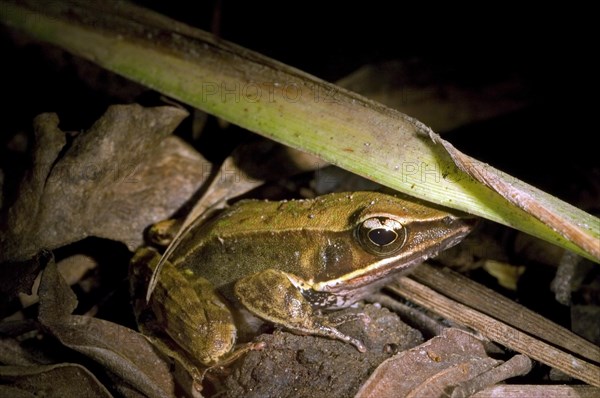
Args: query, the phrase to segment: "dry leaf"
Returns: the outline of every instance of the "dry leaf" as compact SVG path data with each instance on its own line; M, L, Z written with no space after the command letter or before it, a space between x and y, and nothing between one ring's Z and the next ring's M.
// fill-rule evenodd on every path
M507 361L496 367L473 378L465 382L461 383L453 389L451 398L464 398L472 396L474 393L513 377L525 375L531 371L533 364L530 358L524 355L519 354L514 356Z
M174 386L169 365L155 352L152 346L144 336L127 328L104 320L82 316L70 315L77 304L76 297L57 271L54 263L50 263L43 272L39 290L40 301L39 320L45 328L64 345L89 357L99 363L114 376L117 389L133 389L149 397L173 397Z
M355 398L381 397L445 397L449 388L474 377L492 368L501 362L488 357L485 352L482 342L471 335L458 329L445 329L441 336L437 336L415 348L398 354L382 363L361 388Z
M168 217L183 205L202 183L207 164L198 153L174 138L165 139L187 114L184 110L172 107L144 108L138 105L113 106L88 130L76 136L67 148L65 134L58 129L58 117L53 114L44 114L36 117L34 125L36 139L32 167L22 182L17 200L9 210L6 227L0 239L3 249L0 260L22 261L31 258L42 248L55 249L91 236L95 236L123 242L132 250L142 243L143 231L149 224Z
M52 253L46 250L42 250L30 259L23 261L8 262L0 264L0 299L7 301L16 296L20 291L29 294L37 276L43 268L52 257Z
M6 366L0 367L0 396L17 398L22 397L46 397L50 398L77 397L113 397L110 393L98 380L94 375L85 368L77 364L66 364L27 366Z

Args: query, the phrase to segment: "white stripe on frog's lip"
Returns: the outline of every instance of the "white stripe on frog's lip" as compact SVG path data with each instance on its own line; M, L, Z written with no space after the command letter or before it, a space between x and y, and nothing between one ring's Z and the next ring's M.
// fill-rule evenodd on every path
M365 268L359 269L335 279L311 284L311 288L316 291L329 292L335 292L345 290L348 288L357 288L361 286L370 284L384 277L389 273L394 272L399 272L413 265L416 261L412 261L399 267L387 267L385 266L400 261L397 257L391 257L389 258L385 258L373 263ZM365 280L354 287L350 287L349 284L351 285L353 280L357 281L361 279L361 278ZM415 260L419 263L422 261L420 258Z
M393 263L399 261L397 257L391 257L382 259L365 268L356 270L350 273L343 275L339 278L334 279L327 281L315 283L313 279L307 280L301 279L290 273L285 274L294 286L302 290L311 290L323 292L333 292L343 290L347 283L353 280L363 277L366 280L358 285L360 286L372 283L382 277L381 273L376 272L381 268ZM390 272L398 272L407 267L409 267L416 262L413 261L401 267L389 267L384 271L384 275ZM415 261L422 261L420 258Z
M299 279L292 274L286 274L291 283L302 292L312 306L316 308L327 310L333 310L345 308L372 293L375 289L379 289L385 280L375 276L370 280L360 286L353 286L348 289L339 288L339 291L320 291L314 288L313 281L306 281ZM349 287L346 284L339 287ZM377 282L383 282L378 284Z

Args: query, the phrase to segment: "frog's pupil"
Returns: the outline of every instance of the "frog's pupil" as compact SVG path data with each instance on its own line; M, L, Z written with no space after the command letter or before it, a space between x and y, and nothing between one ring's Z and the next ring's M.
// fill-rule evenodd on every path
M394 242L398 237L397 233L392 230L387 229L383 228L377 228L369 231L368 234L370 241L379 246L385 246L390 244Z

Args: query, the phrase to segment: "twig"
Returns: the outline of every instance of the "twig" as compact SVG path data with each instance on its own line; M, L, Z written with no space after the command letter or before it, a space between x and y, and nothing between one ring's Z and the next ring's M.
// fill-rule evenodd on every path
M600 388L600 368L553 347L510 326L496 320L491 317L450 299L419 283L406 277L401 277L387 287L396 293L447 318L463 324L476 330L489 339L555 368L575 378Z

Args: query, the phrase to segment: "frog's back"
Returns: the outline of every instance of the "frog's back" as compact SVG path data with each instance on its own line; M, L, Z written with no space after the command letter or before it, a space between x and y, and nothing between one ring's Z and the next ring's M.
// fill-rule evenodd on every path
M203 225L189 232L182 241L171 257L178 259L174 265L188 268L192 271L208 279L217 286L231 283L243 277L265 269L274 267L280 270L290 272L302 277L309 277L310 271L302 272L308 262L314 262L314 250L305 250L309 248L325 247L332 237L352 233L353 218L357 212L372 203L373 195L389 196L370 192L350 193L336 193L309 200L297 200L278 202L251 200L239 202ZM339 239L340 243L346 239Z

